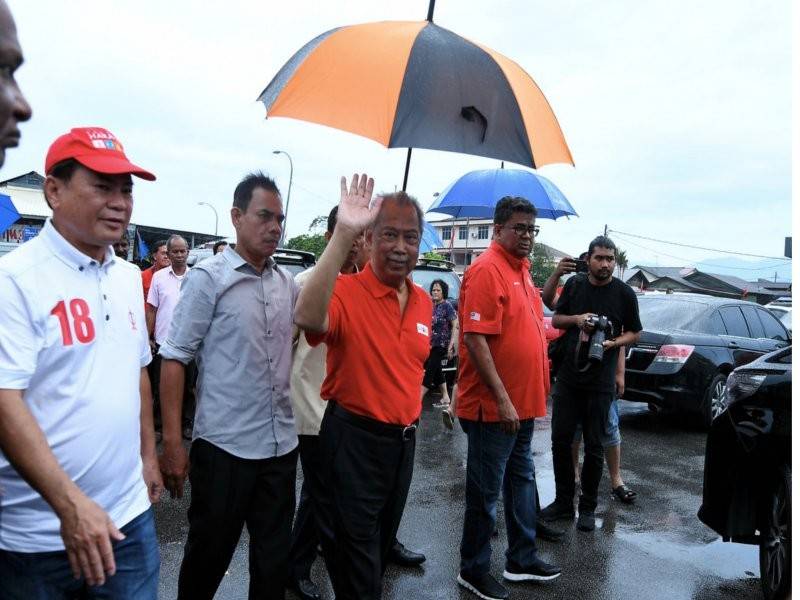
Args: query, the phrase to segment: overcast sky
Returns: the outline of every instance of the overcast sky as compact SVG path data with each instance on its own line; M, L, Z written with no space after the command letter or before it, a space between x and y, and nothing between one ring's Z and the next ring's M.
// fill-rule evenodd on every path
M551 103L575 160L575 166L549 165L538 170L561 188L581 217L542 222L541 241L566 252L579 253L606 224L613 230L682 243L780 257L785 236L791 235L791 7L789 1L749 2L743 0L578 2L438 0L434 20L439 25L502 52L528 70ZM265 120L258 94L295 51L318 34L337 26L380 20L423 20L428 0L295 2L79 1L9 0L27 61L17 75L35 115L23 128L21 147L8 152L3 179L31 170L42 171L46 148L55 137L77 125L107 126L121 139L131 159L157 174L158 182L136 182L134 222L214 233L214 213L197 202L211 202L220 214L220 235L234 235L228 214L233 189L245 172L261 168L275 177L286 196L289 174L287 157L270 153L276 148L289 152L294 160L294 179L288 217L288 236L306 232L311 220L338 203L338 175L365 171L375 176L378 189L391 191L402 184L405 149L387 150L373 141L317 125L280 118ZM499 167L498 161L443 152L414 151L408 190L427 208L437 192L468 170ZM722 254L664 245L618 234L612 235L634 264L685 265Z

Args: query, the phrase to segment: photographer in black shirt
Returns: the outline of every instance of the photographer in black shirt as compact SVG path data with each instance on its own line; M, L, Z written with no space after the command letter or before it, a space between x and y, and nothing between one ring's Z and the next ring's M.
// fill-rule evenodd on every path
M603 450L600 442L615 392L615 372L621 346L631 346L637 343L641 329L636 295L630 287L614 277L616 246L609 237L599 236L589 244L588 274L576 274L567 281L556 306L552 326L565 330L565 352L553 392L552 449L556 489L556 500L540 512L544 520L574 519L574 499L575 485L571 448L577 424L582 423L585 453L581 478L578 529L589 532L595 528L594 512L597 505L597 494L603 466Z

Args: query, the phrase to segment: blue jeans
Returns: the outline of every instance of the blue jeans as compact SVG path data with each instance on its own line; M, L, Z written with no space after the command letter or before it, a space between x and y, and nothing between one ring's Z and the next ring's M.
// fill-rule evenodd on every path
M25 553L0 550L0 600L44 600L82 598L105 598L117 600L153 600L157 599L160 559L152 507L120 529L126 537L123 541L112 542L116 569L115 575L108 577L102 586L89 587L83 578L75 580L65 551L33 553Z
M619 419L618 402L615 397L611 403L607 421L602 432L600 440L601 445L604 449L621 445L621 437L619 427ZM583 434L582 423L578 422L574 438L574 442L580 443L583 438Z
M536 486L531 444L534 427L534 419L520 421L520 430L515 434L504 433L499 424L460 419L461 425L468 438L465 513L461 547L460 572L466 576L477 577L489 572L491 551L490 540L496 524L496 504L502 486L508 544L506 562L519 567L525 567L531 564L536 557L535 537L536 533Z

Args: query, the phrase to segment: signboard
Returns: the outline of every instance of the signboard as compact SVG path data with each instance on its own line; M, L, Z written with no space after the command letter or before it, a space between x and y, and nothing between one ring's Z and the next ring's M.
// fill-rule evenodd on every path
M21 244L36 236L41 230L41 226L18 224L12 225L5 231L0 234L0 242Z

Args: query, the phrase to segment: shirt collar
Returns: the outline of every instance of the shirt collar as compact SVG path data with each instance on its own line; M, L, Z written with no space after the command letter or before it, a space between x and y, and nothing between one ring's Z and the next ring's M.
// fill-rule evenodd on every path
M222 251L223 258L227 260L234 270L237 270L244 265L247 265L253 268L237 252L228 245L226 245ZM264 271L265 270L276 268L277 264L272 256L268 256L266 262Z
M504 258L514 270L528 270L530 266L530 261L526 258L519 258L510 253L495 240L493 240L488 249L490 251L494 251Z
M67 265L75 270L82 271L91 266L96 265L100 268L107 268L117 260L111 245L107 245L105 256L102 265L98 265L98 261L80 251L63 237L52 224L52 220L48 218L40 234L40 235L54 255Z
M183 275L178 276L174 271L172 266L170 263L170 266L166 268L170 274L172 274L174 277L179 278L183 277L187 274L189 269L191 268L187 265Z
M392 293L397 293L396 289L381 282L374 273L370 260L362 270L354 275L360 279L368 290L372 293L373 297L378 298L386 296ZM416 285L413 282L410 277L407 276L405 281L410 295L414 294Z

